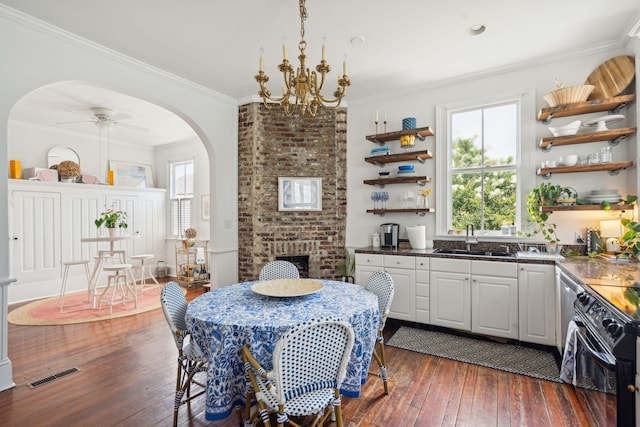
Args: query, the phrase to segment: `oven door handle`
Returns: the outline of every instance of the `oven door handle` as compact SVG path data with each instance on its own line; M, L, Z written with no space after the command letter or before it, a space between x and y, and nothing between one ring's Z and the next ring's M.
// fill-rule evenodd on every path
M610 370L615 372L615 357L594 348L589 339L583 334L582 329L578 329L576 332L576 336L584 347L593 358L602 366Z

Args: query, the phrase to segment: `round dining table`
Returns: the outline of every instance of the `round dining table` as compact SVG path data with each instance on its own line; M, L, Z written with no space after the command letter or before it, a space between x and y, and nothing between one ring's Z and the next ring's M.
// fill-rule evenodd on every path
M230 415L236 405L245 405L245 376L240 350L243 345L247 345L259 363L266 369L272 369L272 353L278 339L289 329L300 322L314 318L336 316L349 322L354 330L354 344L345 379L341 387L342 395L359 398L361 385L366 382L379 324L378 300L376 295L359 285L338 281L318 280L324 287L318 291L307 295L290 297L274 297L255 292L251 287L260 282L246 282L223 287L203 294L189 303L186 314L186 321L192 337L209 359L206 389L206 420L220 420Z

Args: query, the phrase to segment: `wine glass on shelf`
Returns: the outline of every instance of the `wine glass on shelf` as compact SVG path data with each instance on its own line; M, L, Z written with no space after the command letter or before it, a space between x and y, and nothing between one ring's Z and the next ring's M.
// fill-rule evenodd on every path
M372 209L376 210L377 206L377 194L376 192L372 192L371 195L371 199L374 203L374 208Z
M383 203L383 209L386 209L386 201L389 200L389 193L387 192L382 192L381 198Z

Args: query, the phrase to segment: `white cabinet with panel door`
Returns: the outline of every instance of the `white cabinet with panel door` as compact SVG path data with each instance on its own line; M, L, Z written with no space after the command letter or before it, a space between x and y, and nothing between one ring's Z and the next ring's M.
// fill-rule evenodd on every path
M373 254L365 254L355 253L356 259L355 263L356 269L356 274L355 283L365 287L372 274L378 271L382 271L384 268L384 264L383 255Z
M37 191L37 187L31 191L10 187L10 206L9 229L11 242L10 247L10 255L12 274L17 280L15 285L9 287L10 292L26 283L42 281L61 276L61 256L62 250L60 212L61 192ZM25 290L26 298L38 296L31 290ZM53 294L50 290L47 296Z
M556 346L556 312L555 269L554 265L521 263L519 267L518 277L519 283L519 340L528 342L553 346Z
M431 324L450 328L471 331L471 300L470 281L471 261L465 259L431 258L430 263L430 316Z
M519 330L518 323L518 264L490 261L482 261L472 260L471 265L471 331L475 333L513 339L518 339Z
M389 317L396 319L410 321L415 321L415 283L416 275L415 256L384 255L384 270L392 277L394 284L394 294L390 310Z

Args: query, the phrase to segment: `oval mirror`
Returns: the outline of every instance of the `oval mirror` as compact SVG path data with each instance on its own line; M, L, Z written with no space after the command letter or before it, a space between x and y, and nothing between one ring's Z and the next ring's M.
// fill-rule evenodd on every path
M48 151L47 158L47 167L49 168L54 165L57 165L61 162L66 160L73 161L80 165L79 157L77 153L72 149L68 147L62 146L54 146Z

